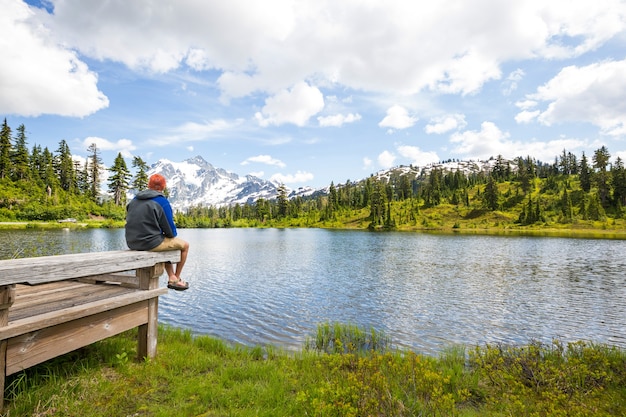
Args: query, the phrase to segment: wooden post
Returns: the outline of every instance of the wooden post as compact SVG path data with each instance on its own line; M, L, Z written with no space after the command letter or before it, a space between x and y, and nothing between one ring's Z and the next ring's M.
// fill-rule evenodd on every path
M138 359L151 358L156 357L157 343L158 321L158 297L148 299L148 323L144 325L139 326L138 331ZM138 269L136 271L139 283L140 290L149 290L159 288L159 278L162 274L164 270L164 263L159 263L151 267Z
M15 298L15 284L2 286L0 288L0 326L5 326L8 324L9 314L9 310L13 303ZM2 412L4 408L4 393L6 374L6 366L7 340L2 340L0 343L0 393L2 394L0 397L0 412Z

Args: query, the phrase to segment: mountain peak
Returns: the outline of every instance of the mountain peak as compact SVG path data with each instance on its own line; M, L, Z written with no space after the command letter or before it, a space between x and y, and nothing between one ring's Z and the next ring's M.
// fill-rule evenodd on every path
M173 162L166 159L162 159L152 166L147 174L151 175L157 173L166 176L170 203L174 209L182 211L195 206L226 206L238 203L242 204L254 201L259 198L274 199L277 195L277 188L273 183L256 177L248 176L244 178L220 168L216 168L199 155L181 162Z

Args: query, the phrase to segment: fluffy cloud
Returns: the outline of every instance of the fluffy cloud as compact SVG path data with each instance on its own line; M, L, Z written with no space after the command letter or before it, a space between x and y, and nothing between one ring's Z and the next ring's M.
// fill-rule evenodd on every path
M557 123L586 121L599 127L604 134L617 136L626 134L626 101L623 93L626 89L626 60L597 63L582 67L570 66L565 68L546 84L538 88L536 93L529 95L529 99L538 102L547 102L545 109L532 114L541 123L549 126ZM528 113L518 115L521 120L526 120Z
M572 152L590 145L587 141L571 138L561 138L549 141L535 141L527 143L511 140L509 133L501 131L493 122L483 122L480 131L466 131L453 134L450 141L458 145L452 150L463 158L472 159L486 159L500 155L506 158L524 157L529 155L545 162L550 162L565 149Z
M295 3L288 0L234 0L227 2L200 2L193 0L137 0L132 2L84 0L58 0L54 3L54 16L40 10L39 18L62 42L76 47L81 53L97 59L122 62L132 68L161 72L173 70L185 64L194 69L215 69L222 73L218 84L226 96L240 97L257 91L275 92L312 77L343 85L353 89L414 94L426 88L449 93L471 94L481 88L486 81L501 78L500 64L507 60L573 57L593 49L624 29L625 4L618 0L574 1L524 1L509 3L493 0L484 0L478 8L475 3L444 0L426 5L406 0L391 3L356 0L301 2Z
M43 114L52 114L81 117L89 115L110 105L108 99L97 87L98 78L74 52L54 42L54 36L44 27L32 22L34 13L22 2L11 0L0 0L0 49L3 53L3 63L0 68L0 113L28 116L37 116Z
M256 112L255 117L261 126L266 127L270 125L281 125L286 123L290 123L300 126L304 126L310 118L322 110L324 106L324 101L323 96L317 87L310 86L305 83L298 83L290 90L284 90L272 97L266 99L265 104L261 112Z
M361 114L353 114L351 113L346 115L338 114L330 116L321 116L317 118L320 126L325 127L339 127L347 123L352 123L357 121L361 119Z
M385 169L393 167L396 159L396 156L392 153L388 151L384 150L381 154L380 153L377 159L379 166Z
M452 114L454 115L449 115L432 119L430 123L426 125L425 132L430 134L434 133L438 134L442 134L450 131L464 128L467 124L465 120L465 116L460 114Z
M438 162L440 159L435 152L426 152L422 151L419 147L402 145L404 146L398 146L397 150L401 156L408 159L412 165L423 166L431 163Z
M294 174L282 174L278 173L271 176L270 181L277 183L291 184L298 183L305 183L309 181L313 180L314 176L313 174L308 172L302 171L298 171Z
M257 156L250 157L240 163L243 165L247 165L250 163L260 163L268 165L277 166L282 168L286 166L286 164L280 160L274 158L269 155L259 155Z
M381 127L388 127L394 129L405 129L413 126L417 122L417 118L409 115L407 110L403 107L398 105L394 105L387 110L386 115L383 119L378 125Z
M137 147L133 144L131 140L127 139L121 139L115 142L110 141L106 139L98 137L86 137L82 143L84 148L87 149L90 145L95 144L100 151L109 151L120 152L124 157L129 158L133 156L132 153Z

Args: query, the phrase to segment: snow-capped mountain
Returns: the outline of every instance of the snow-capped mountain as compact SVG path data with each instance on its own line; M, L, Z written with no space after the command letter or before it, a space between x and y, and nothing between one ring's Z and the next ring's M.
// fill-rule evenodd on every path
M173 208L181 211L194 206L223 206L227 205L251 203L260 198L269 199L277 198L278 192L278 184L250 175L241 176L213 166L200 156L180 162L173 162L166 159L161 159L148 170L148 176L158 173L166 177L170 203ZM287 189L289 197L312 194L315 190L309 187L302 187L294 191Z
M408 175L414 178L423 179L427 178L433 170L437 169L445 173L459 171L468 176L474 174L491 172L496 165L498 161L494 158L484 161L451 161L434 163L428 164L422 167L416 166L407 166L403 165L393 168L379 171L373 176L380 180L387 180L393 175ZM517 167L511 160L500 160L504 163L509 163L512 170L515 171Z
M148 170L148 176L158 172L167 178L167 185L170 203L175 210L182 211L194 206L213 206L218 207L236 204L252 203L261 198L270 200L277 197L279 184L274 183L251 175L241 176L213 166L200 156L180 162L173 162L166 159L161 159ZM445 172L460 171L468 175L475 173L491 171L495 165L496 161L492 159L487 161L453 161L430 164L422 167L414 166L401 166L377 172L373 176L380 180L386 180L395 175L409 175L414 178L425 179L433 169L440 169ZM301 187L292 191L287 187L288 198L293 198L297 196L305 197L317 194L328 194L328 187L317 189L309 187Z

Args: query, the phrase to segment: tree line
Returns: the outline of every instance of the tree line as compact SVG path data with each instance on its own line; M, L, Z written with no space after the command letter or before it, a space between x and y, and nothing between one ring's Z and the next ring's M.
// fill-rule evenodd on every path
M285 225L306 227L322 224L339 224L351 217L365 216L370 228L393 228L400 224L415 224L423 218L421 212L441 206L451 206L468 217L498 211L518 213L516 222L523 225L552 221L570 223L580 220L599 220L623 217L626 200L626 169L620 156L612 164L609 150L604 145L594 152L590 159L584 153L579 157L565 150L551 163L544 163L529 156L506 160L501 155L491 159L491 170L471 173L434 167L430 169L408 166L390 170L385 177L371 176L363 180L330 185L325 192L318 192L308 197L298 196L291 198L286 187L279 185L276 199L259 199L254 202L229 206L195 206L176 214L176 221L182 227L222 227L263 225L272 222ZM61 140L55 151L36 145L29 149L25 126L21 125L13 132L5 119L0 132L0 220L54 220L70 217L100 216L122 221L128 190L145 190L148 181L147 172L149 168L139 156L132 159L132 174L120 152L109 169L103 166L98 146L93 142L87 149L88 155L82 163L72 156L67 141ZM107 180L107 193L101 194L102 177L105 170L109 173Z
M25 125L21 124L14 132L5 119L0 129L0 220L56 220L69 217L82 219L91 215L115 219L123 219L127 192L130 188L145 189L148 181L147 175L148 165L139 157L134 157L132 164L136 171L133 176L120 152L117 156L109 169L103 166L100 150L94 142L87 147L88 156L82 163L74 158L66 141L62 139L54 151L36 144L29 149ZM107 180L108 194L100 192L105 169L110 173Z

